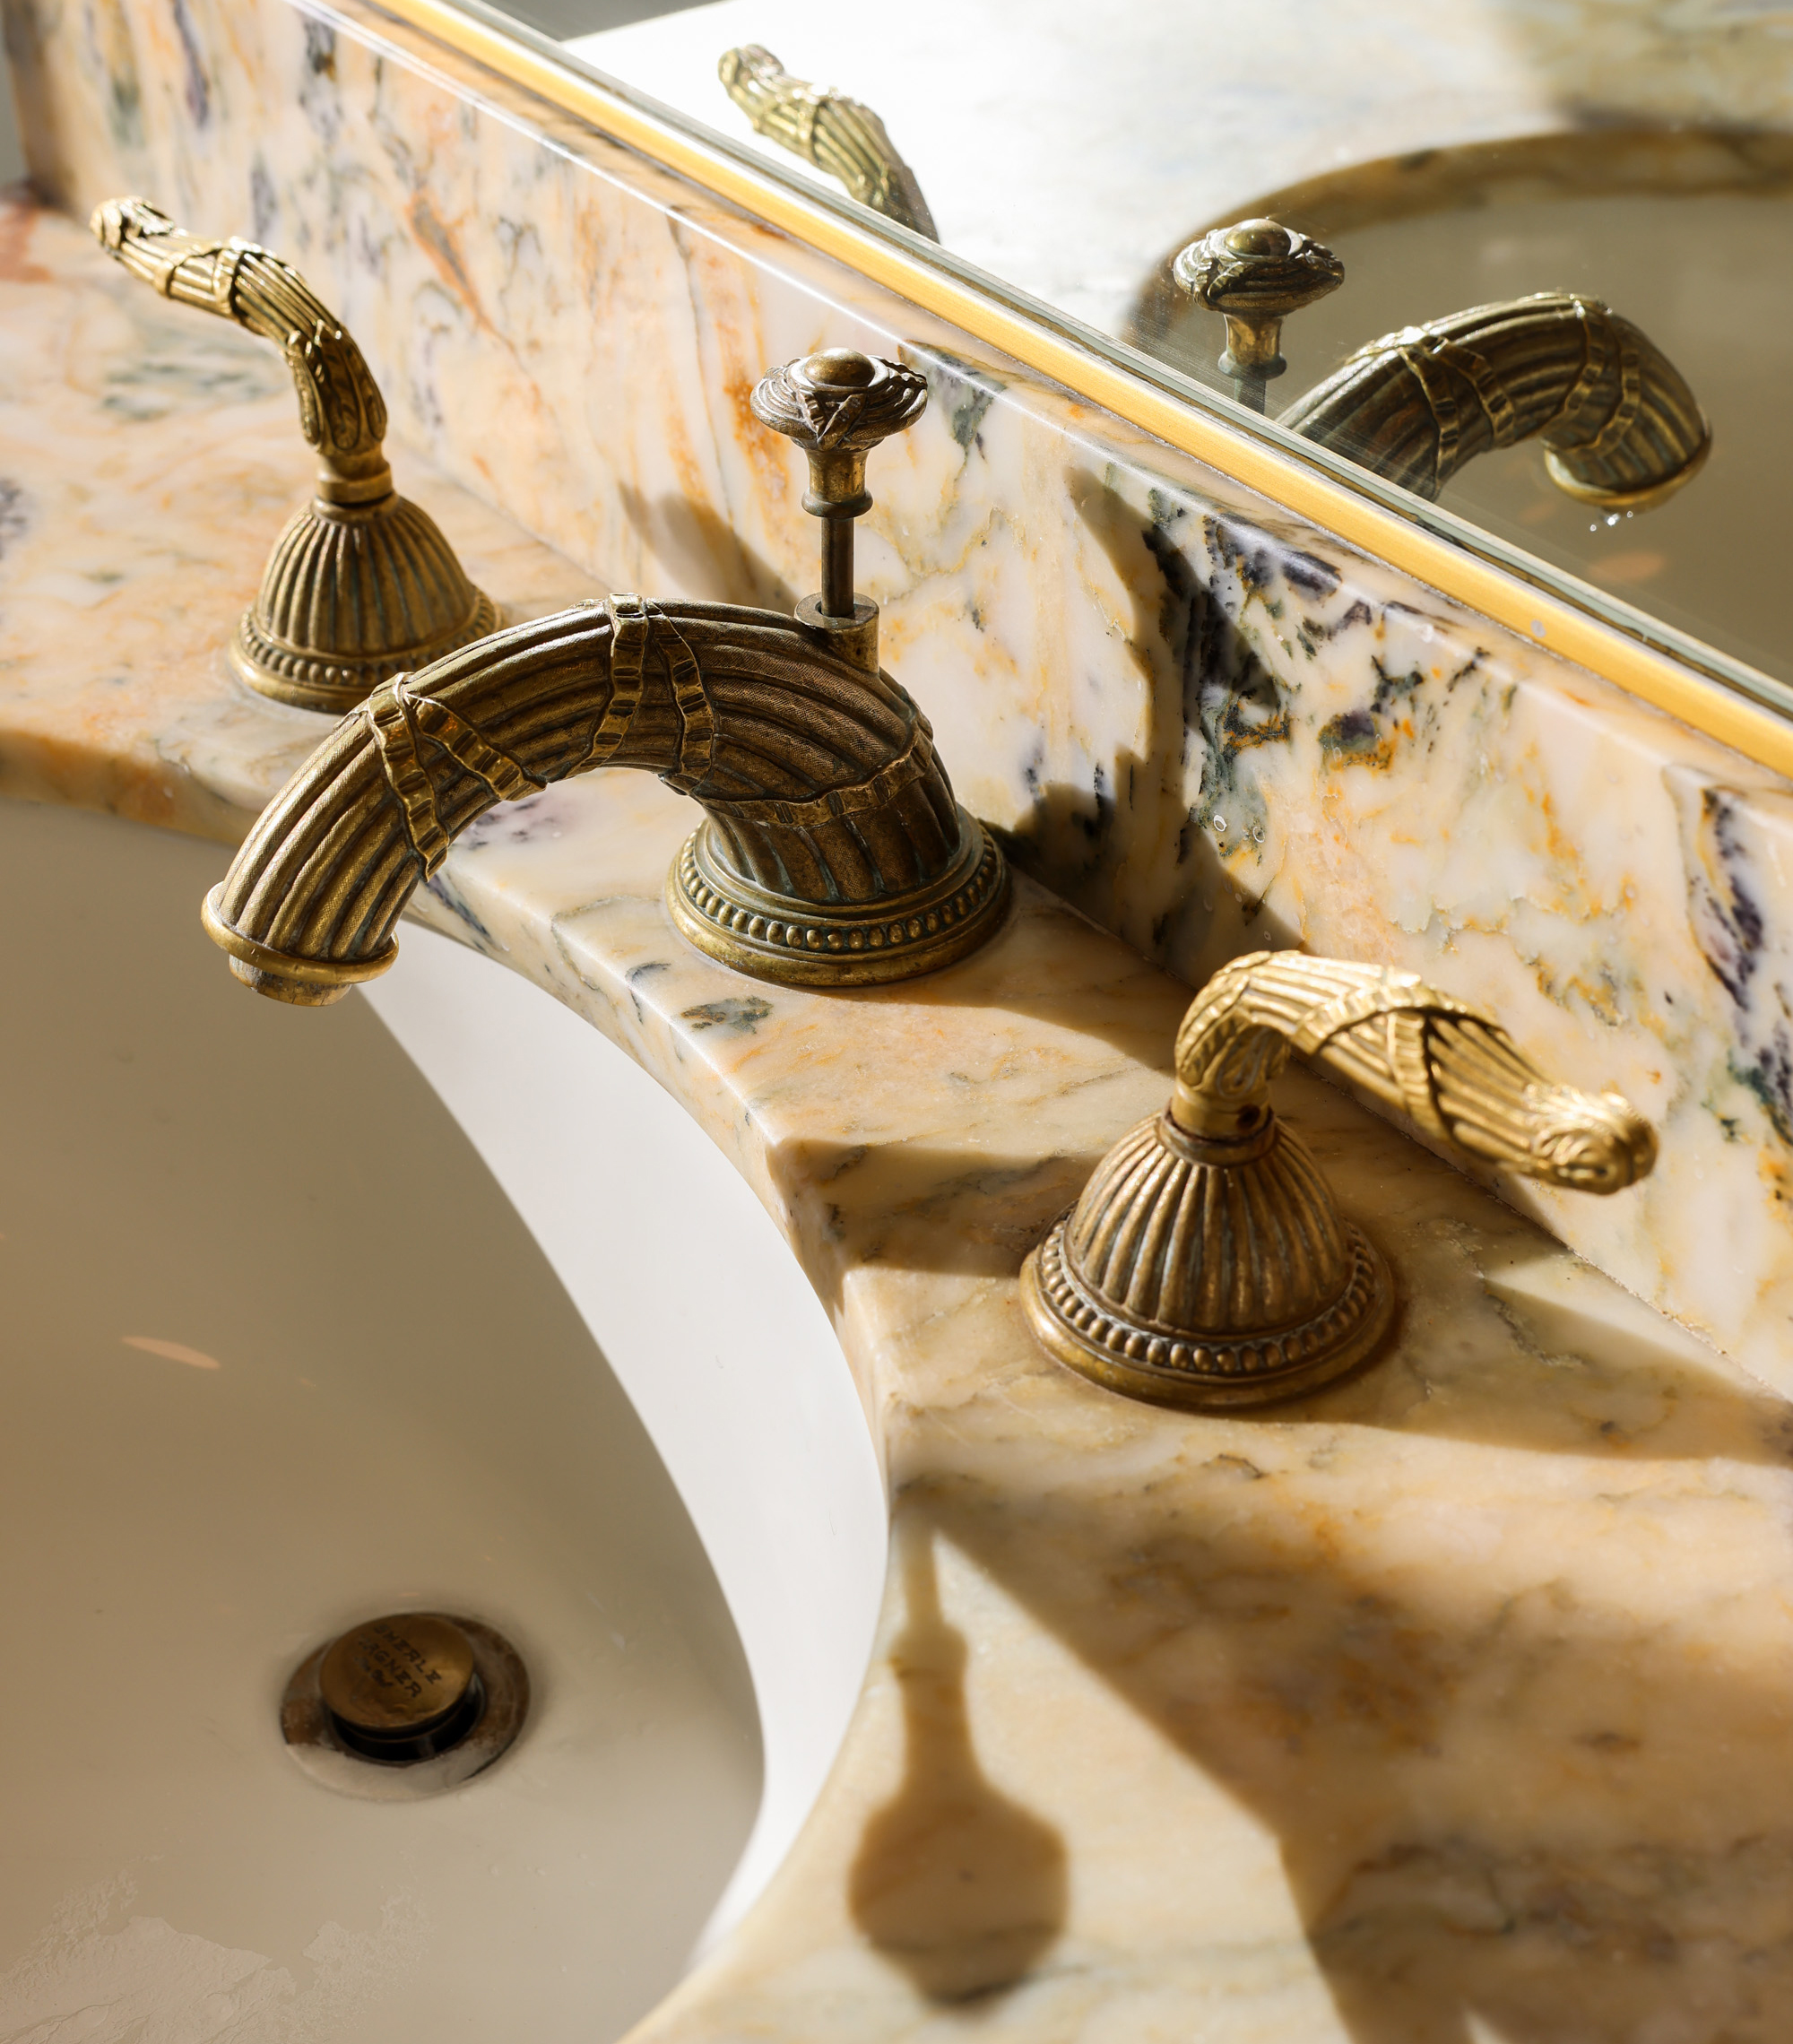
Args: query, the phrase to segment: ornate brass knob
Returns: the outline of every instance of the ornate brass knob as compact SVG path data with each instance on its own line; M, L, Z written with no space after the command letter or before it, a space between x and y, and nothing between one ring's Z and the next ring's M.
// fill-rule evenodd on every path
M846 95L794 78L763 46L750 45L727 50L719 61L718 74L730 97L758 132L839 181L853 198L935 242L940 238L914 174L896 151L879 115Z
M799 602L798 621L826 637L836 652L872 672L878 671L877 606L857 597L853 585L854 521L875 501L865 488L866 455L882 440L913 424L926 408L926 379L902 364L836 348L773 369L756 386L750 402L756 417L806 450L811 484L803 508L823 521L821 592Z
M1198 302L1225 316L1227 345L1217 360L1222 372L1234 379L1236 396L1255 410L1264 411L1267 382L1283 373L1286 365L1279 351L1281 326L1287 316L1338 288L1344 281L1344 265L1330 247L1266 218L1216 229L1182 250L1172 265L1174 281Z
M1287 953L1254 953L1217 972L1190 1007L1176 1039L1176 1088L1167 1110L1133 1128L1104 1158L1078 1201L1023 1266L1023 1301L1037 1338L1058 1360L1109 1388L1150 1400L1200 1408L1252 1407L1314 1389L1365 1360L1388 1330L1394 1298L1388 1267L1361 1229L1342 1217L1314 1159L1273 1113L1269 1082L1296 1051L1402 1111L1425 1134L1525 1175L1585 1192L1613 1193L1648 1174L1657 1155L1654 1131L1618 1094L1589 1095L1548 1081L1493 1018L1401 972Z
M256 602L241 619L231 648L232 662L251 687L280 700L330 713L347 710L391 677L428 663L495 628L496 608L466 577L446 538L426 513L396 493L382 446L388 417L382 396L355 342L291 266L250 242L208 240L189 234L139 197L122 197L101 204L90 224L102 248L166 297L229 319L280 346L296 384L303 433L320 455L316 498L284 528L269 559Z

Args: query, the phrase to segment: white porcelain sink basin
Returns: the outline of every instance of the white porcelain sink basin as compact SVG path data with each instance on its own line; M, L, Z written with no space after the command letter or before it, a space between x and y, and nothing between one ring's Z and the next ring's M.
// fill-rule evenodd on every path
M624 1057L541 994L440 939L411 931L379 1001L519 1192L566 1284L450 1113L365 1000L306 1012L247 999L203 937L195 910L228 854L103 818L0 803L7 999L0 1007L0 1604L8 1670L0 1688L0 2039L10 2044L354 2044L377 2039L615 2038L672 1985L707 1924L749 1900L820 1787L864 1667L882 1562L882 1503L862 1417L821 1312L769 1223L717 1154ZM351 1799L305 1775L281 1743L277 1702L300 1657L355 1619L419 1606L468 1614L501 1629L527 1661L535 1697L522 1738L489 1771L444 1795L402 1804ZM674 1281L689 1229L707 1243L710 1284ZM530 1087L552 1104L532 1131Z

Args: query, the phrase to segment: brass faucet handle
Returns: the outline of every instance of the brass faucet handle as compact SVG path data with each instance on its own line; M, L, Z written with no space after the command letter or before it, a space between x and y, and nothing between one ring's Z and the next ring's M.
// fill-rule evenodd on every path
M1036 1337L1054 1357L1107 1387L1151 1400L1205 1409L1259 1405L1314 1389L1367 1359L1390 1326L1395 1293L1385 1261L1363 1230L1342 1216L1314 1159L1273 1113L1269 1084L1292 1053L1302 1052L1396 1108L1432 1138L1547 1182L1594 1193L1613 1193L1648 1174L1657 1155L1654 1131L1618 1094L1590 1095L1549 1081L1490 1017L1407 974L1343 961L1264 952L1241 958L1215 974L1191 1005L1177 1035L1175 1091L1167 1111L1136 1126L1104 1157L1078 1202L1022 1268L1023 1303Z
M1171 1117L1179 1128L1197 1137L1234 1141L1260 1126L1269 1113L1268 1078L1293 1052L1308 1057L1402 1113L1427 1137L1538 1181L1600 1195L1618 1191L1650 1173L1657 1156L1656 1137L1649 1123L1615 1091L1593 1095L1552 1081L1485 1011L1428 986L1415 974L1294 953L1263 953L1243 957L1216 974L1191 1005L1179 1031Z
M1329 247L1266 218L1215 229L1183 248L1173 262L1172 273L1178 285L1200 303L1225 317L1227 342L1217 362L1223 373L1234 379L1241 400L1262 411L1265 385L1286 368L1280 351L1280 330L1286 317L1338 288L1344 281L1344 264Z
M857 597L853 586L853 521L875 501L865 487L866 455L883 440L914 424L927 406L927 379L905 365L846 349L830 349L770 370L751 393L752 411L762 423L798 443L808 455L811 487L802 501L805 510L823 520L822 590L799 605L798 617L810 628L827 634L845 657L877 671L877 607Z
M91 231L106 252L166 298L232 321L280 347L295 384L304 436L320 455L314 500L292 519L273 546L255 604L243 614L230 648L231 662L249 686L277 699L316 711L345 711L394 674L410 671L493 629L498 619L493 602L470 582L445 536L424 511L397 493L382 446L389 420L382 395L355 342L293 267L251 241L207 239L189 233L141 197L106 200L91 215Z
M91 216L91 230L104 250L165 297L232 321L281 348L294 378L304 436L324 458L321 493L333 502L369 502L391 490L393 481L381 447L388 423L385 403L357 344L293 267L257 245L239 238L216 240L192 235L141 197L127 196L103 201Z
M732 100L746 114L755 130L839 181L853 198L937 243L939 233L914 172L895 148L880 117L868 107L843 94L793 77L763 46L749 45L729 49L718 62L718 74Z

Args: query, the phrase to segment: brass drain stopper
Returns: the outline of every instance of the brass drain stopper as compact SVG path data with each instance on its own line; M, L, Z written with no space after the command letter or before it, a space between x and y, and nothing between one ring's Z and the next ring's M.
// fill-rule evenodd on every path
M399 1614L366 1622L342 1635L325 1651L318 1673L319 1692L333 1728L344 1746L368 1758L396 1765L431 1758L458 1744L479 1722L486 1700L476 1671L474 1644L459 1625L434 1614Z

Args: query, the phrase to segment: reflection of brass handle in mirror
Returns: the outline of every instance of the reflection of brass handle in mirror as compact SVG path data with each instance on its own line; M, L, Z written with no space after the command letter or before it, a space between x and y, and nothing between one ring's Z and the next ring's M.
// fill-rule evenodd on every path
M734 605L646 601L628 593L509 628L383 686L338 725L263 813L205 905L204 923L246 984L294 1005L325 1005L391 965L397 922L416 887L437 870L454 840L493 806L601 766L650 770L706 812L669 875L665 900L674 923L699 950L758 977L819 987L882 983L935 970L974 950L1000 926L1008 895L1007 867L994 841L956 802L925 717L875 662L876 608L849 603L854 618L817 620L814 598L794 617ZM773 370L753 395L762 420L801 412L809 446L836 453L862 482L866 449L921 416L926 383L902 365L837 351ZM851 517L859 501L826 506Z
M933 241L940 238L914 173L896 152L879 116L856 100L791 76L770 52L756 44L728 50L719 61L718 74L731 98L759 132L840 182L852 197Z
M1657 1155L1654 1131L1618 1094L1589 1095L1547 1081L1491 1018L1401 972L1290 953L1257 953L1218 971L1190 1007L1176 1039L1176 1087L1168 1110L1132 1129L1104 1158L1077 1204L1023 1266L1024 1302L1035 1334L1055 1357L1113 1390L1190 1407L1249 1407L1312 1390L1364 1360L1389 1329L1393 1285L1382 1259L1359 1228L1342 1218L1316 1163L1272 1111L1269 1082L1296 1051L1399 1111L1432 1139L1547 1183L1595 1193L1613 1193L1648 1174Z
M1552 481L1571 496L1608 509L1641 509L1665 499L1700 470L1711 446L1711 427L1683 376L1639 328L1598 300L1566 293L1547 293L1471 308L1370 342L1289 408L1278 423L1426 498L1434 500L1455 471L1480 453L1540 437Z
M379 683L486 633L497 623L494 607L469 581L435 522L395 491L382 446L388 417L384 402L356 343L290 265L251 243L191 236L141 198L125 197L102 203L91 218L92 232L108 254L169 299L228 318L281 347L296 385L303 434L320 455L316 498L283 531L268 562L256 602L238 625L231 656L247 680L264 693L311 708L339 711L359 700Z

